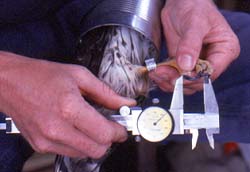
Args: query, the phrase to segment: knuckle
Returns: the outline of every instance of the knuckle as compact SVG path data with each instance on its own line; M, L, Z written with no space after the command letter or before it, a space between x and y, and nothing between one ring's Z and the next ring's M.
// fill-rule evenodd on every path
M68 120L74 118L75 114L76 106L76 102L74 100L74 96L70 93L67 94L69 95L65 95L61 101L60 108L61 114L64 119Z
M49 144L45 141L42 140L42 139L39 139L35 140L33 145L32 146L35 151L39 153L43 153L41 154L45 153L48 153L50 151L49 146Z
M47 125L44 125L42 130L41 131L43 135L43 137L49 141L55 142L56 141L60 141L60 137L62 136L62 127L59 121L49 121L45 124Z
M161 12L161 19L163 20L167 13L165 9L163 7L163 10Z
M85 73L90 73L88 69L85 67L81 65L72 65L72 72L78 76L78 75L87 74Z
M49 127L46 132L46 134L45 134L48 139L54 141L58 140L58 137L59 135L56 129L52 127Z
M235 59L238 58L238 57L240 54L241 49L240 46L239 40L237 36L236 35L235 44L235 50L234 48Z
M86 67L81 65L77 65L76 69L80 71L88 71Z
M228 39L229 41L228 40L229 44L229 52L231 55L233 59L233 60L237 59L240 54L241 49L240 46L239 38L237 37L235 33L232 32L230 35L230 38Z
M164 22L164 20L168 15L169 17L169 11L167 7L165 7L161 10L161 13L160 16L161 14L161 18Z
M86 70L86 67L82 66L83 65L71 64L67 64L67 68L68 66L70 70L77 72L82 70Z

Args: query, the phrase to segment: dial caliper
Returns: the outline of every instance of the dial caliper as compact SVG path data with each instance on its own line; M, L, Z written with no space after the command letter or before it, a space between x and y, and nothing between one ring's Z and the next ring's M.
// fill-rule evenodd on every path
M203 88L204 98L205 113L184 113L184 107L183 84L183 76L181 76L176 82L170 108L168 110L157 106L150 106L144 109L143 111L141 107L130 107L124 106L120 108L119 115L111 115L111 119L119 123L127 128L127 130L132 132L132 135L141 135L145 139L151 142L159 142L167 138L170 134L177 135L181 135L189 133L192 134L192 148L193 150L196 146L199 134L198 131L200 129L206 129L206 134L210 145L214 150L214 141L213 134L218 134L220 125L219 124L219 111L218 106L210 79L207 77L204 78Z

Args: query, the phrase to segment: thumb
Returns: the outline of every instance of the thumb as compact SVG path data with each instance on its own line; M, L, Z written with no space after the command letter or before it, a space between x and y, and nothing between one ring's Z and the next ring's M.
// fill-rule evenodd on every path
M193 70L199 57L202 46L203 40L203 35L197 33L198 31L197 32L191 31L186 31L179 41L176 54L176 58L177 64L182 71L185 72L189 72Z
M136 100L124 97L123 97L114 92L111 88L97 78L91 73L87 70L83 70L79 70L76 74L75 72L75 78L77 82L78 86L81 91L82 95L86 96L98 104L111 109L117 109L124 105L133 106L137 105L136 104Z
M133 99L127 97L123 97L114 92L111 88L104 83L98 80L93 81L93 82L95 85L95 87L88 85L82 85L81 90L85 92L87 97L91 99L97 103L98 104L110 109L117 109L125 105L130 106L134 106L136 105L136 101Z

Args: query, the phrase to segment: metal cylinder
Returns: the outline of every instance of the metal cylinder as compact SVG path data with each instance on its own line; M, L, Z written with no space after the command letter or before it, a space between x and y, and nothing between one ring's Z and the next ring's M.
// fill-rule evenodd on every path
M160 13L164 3L164 0L103 0L96 6L83 18L81 28L82 28L81 33L82 33L81 38L79 42L77 57L78 62L92 69L98 66L100 59L95 58L95 63L91 67L91 62L93 59L89 56L99 57L103 50L99 47L93 47L107 27L114 26L122 26L130 28L135 30L142 34L151 41L155 47L158 52L160 48L161 38L161 28Z
M160 32L161 25L160 18L160 12L162 8L163 2L162 0L104 0L94 8L84 19L82 23L83 29L83 36L89 31L98 27L112 25L120 25L129 27L136 30L141 33L153 42L158 49L160 45L160 37L161 39Z

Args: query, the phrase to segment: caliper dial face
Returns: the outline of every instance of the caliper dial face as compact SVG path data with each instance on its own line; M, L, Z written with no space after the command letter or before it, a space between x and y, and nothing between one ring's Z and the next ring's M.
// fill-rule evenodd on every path
M138 130L141 136L145 139L151 142L158 142L163 140L170 135L173 129L174 125L172 117L170 113L164 109L159 107L152 106L147 108L143 111L142 112L139 117L137 123Z

